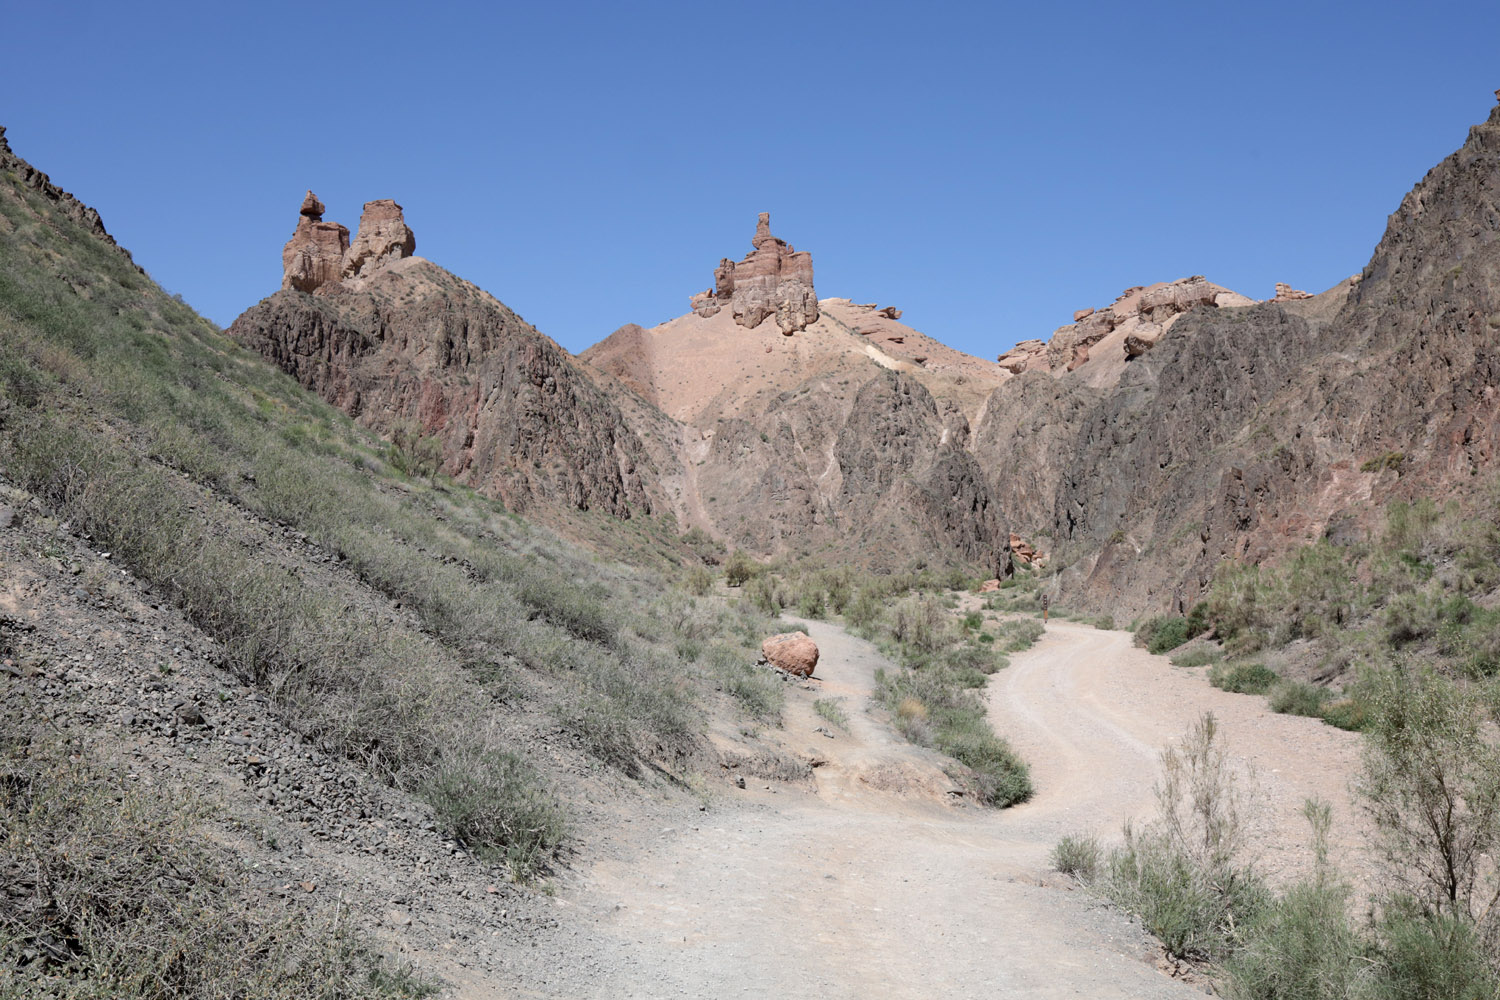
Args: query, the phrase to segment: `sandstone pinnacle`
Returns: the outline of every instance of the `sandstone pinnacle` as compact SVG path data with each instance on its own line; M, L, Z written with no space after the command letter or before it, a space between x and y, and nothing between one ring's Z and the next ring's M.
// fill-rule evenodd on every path
M752 251L738 263L725 257L714 271L714 288L691 297L690 306L699 316L707 318L725 307L731 308L735 322L747 328L753 328L772 315L783 334L790 335L815 322L819 315L810 253L798 252L789 244L771 234L769 213L760 213L752 242Z

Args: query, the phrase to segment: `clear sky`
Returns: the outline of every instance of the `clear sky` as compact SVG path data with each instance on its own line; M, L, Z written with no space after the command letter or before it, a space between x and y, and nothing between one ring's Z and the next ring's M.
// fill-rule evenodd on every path
M910 324L980 357L1049 333L1079 308L1108 304L1124 287L1198 274L1260 299L1280 280L1316 292L1361 269L1401 196L1488 114L1500 83L1500 2L1342 3L751 3L114 3L10 3L0 15L0 118L14 150L100 211L110 231L158 281L222 325L280 285L280 254L309 186L352 231L364 201L391 196L404 206L421 254L489 290L570 350L579 351L628 321L648 326L686 312L688 295L709 286L717 259L747 253L757 211L772 211L774 233L813 254L818 294L899 306Z

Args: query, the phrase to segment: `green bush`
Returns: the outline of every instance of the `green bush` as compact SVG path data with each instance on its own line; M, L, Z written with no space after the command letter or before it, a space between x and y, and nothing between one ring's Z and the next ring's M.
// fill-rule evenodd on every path
M1366 967L1366 946L1349 917L1350 887L1328 866L1327 839L1331 815L1326 803L1310 801L1303 808L1314 829L1315 872L1311 877L1294 885L1260 910L1246 931L1242 945L1225 961L1230 996L1242 1000L1282 1000L1286 998L1340 998L1357 996Z
M1275 672L1259 663L1240 663L1238 664L1219 664L1213 667L1209 673L1209 680L1213 686L1232 693L1253 694L1266 694L1280 679Z
M1283 680L1274 686L1269 693L1269 704L1272 710L1278 713L1321 718L1323 713L1323 707L1329 696L1328 689L1302 682Z
M1373 994L1383 1000L1489 1000L1500 994L1500 982L1475 925L1455 916L1425 912L1410 900L1397 900L1387 910L1377 928L1379 975Z
M1103 850L1097 838L1089 835L1066 835L1060 839L1053 849L1050 859L1053 869L1063 874L1070 875L1086 883L1094 881L1098 874L1103 856Z
M1198 634L1191 631L1188 619L1180 616L1159 616L1147 620L1136 630L1135 644L1146 647L1150 653L1162 654L1183 644Z
M1219 663L1223 657L1223 651L1207 646L1201 646L1186 652L1172 657L1171 662L1174 666L1192 668Z
M728 558L725 564L725 575L727 585L731 587L740 587L757 575L759 568L755 562L745 553L741 550L735 550Z
M490 751L474 752L460 746L442 759L421 790L433 806L439 822L481 857L502 861L519 877L526 877L539 870L564 839L564 818L552 793L541 785L533 770L512 754Z

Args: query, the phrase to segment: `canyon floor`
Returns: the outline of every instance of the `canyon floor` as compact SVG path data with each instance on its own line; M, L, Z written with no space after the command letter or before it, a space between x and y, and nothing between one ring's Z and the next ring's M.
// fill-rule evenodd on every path
M889 665L874 647L827 623L800 621L822 648L817 680L792 691L785 722L820 760L814 791L751 781L743 791L708 792L697 823L640 831L567 879L555 899L560 920L539 945L552 962L519 962L517 980L501 985L483 976L456 982L463 995L638 997L1168 997L1202 995L1207 985L1182 968L1175 979L1140 926L1048 869L1048 853L1061 835L1086 831L1114 841L1125 819L1147 820L1154 812L1161 747L1179 739L1206 710L1218 718L1251 808L1256 864L1276 882L1297 876L1309 863L1307 827L1299 812L1306 796L1319 795L1334 804L1334 859L1360 883L1371 875L1361 860L1363 831L1347 785L1358 761L1358 737L1313 720L1270 713L1262 699L1211 689L1203 675L1133 647L1131 634L1054 621L1040 642L991 679L988 693L991 719L1031 763L1038 792L1028 804L998 812L947 804L953 793L934 756L903 742L863 711L878 668ZM812 700L844 698L849 730L825 737ZM584 962L559 961L565 939Z

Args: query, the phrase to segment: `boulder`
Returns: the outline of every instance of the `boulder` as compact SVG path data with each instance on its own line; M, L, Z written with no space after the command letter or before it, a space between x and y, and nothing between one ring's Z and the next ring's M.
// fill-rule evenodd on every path
M770 664L787 673L804 677L812 675L819 657L819 651L816 645L805 632L797 631L770 636L762 642L762 653Z
M902 315L902 310L889 306L877 310L879 315L891 320L899 320Z
M1000 579L991 579L983 582L979 589L978 593L987 593L998 592L1000 588Z
M1076 311L1073 315L1073 320L1075 323L1080 322L1085 319L1094 314L1095 310L1094 308L1088 308Z
M1288 301L1312 298L1311 294L1304 291L1295 289L1283 282L1277 282L1275 285L1275 292L1274 301Z

